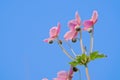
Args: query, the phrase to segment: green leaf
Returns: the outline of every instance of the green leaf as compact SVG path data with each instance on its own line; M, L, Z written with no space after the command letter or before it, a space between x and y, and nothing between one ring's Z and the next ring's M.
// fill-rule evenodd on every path
M86 64L87 56L86 54L82 54L81 57L81 62L82 64Z
M82 59L86 58L86 54L82 54L81 58L82 56Z
M78 56L76 56L75 60L69 63L70 64L75 67L75 66L80 65L84 65L85 66L91 61L97 59L106 57L107 56L103 54L99 54L99 52L98 51L94 51L96 52L92 52L90 55L84 54L82 54Z
M86 54L82 54L82 60L86 61L87 59L87 55Z
M68 63L75 67L75 65L76 67L79 63L75 61L71 61L73 62Z
M85 54L81 54L81 55L76 57L76 61L81 65L85 65L89 62L88 58L90 58Z
M81 55L76 57L76 61L79 63L81 63L81 59L82 59Z
M105 58L107 56L103 54L99 54L99 52L97 51L94 52L93 51L90 55L90 59L93 60L100 58Z

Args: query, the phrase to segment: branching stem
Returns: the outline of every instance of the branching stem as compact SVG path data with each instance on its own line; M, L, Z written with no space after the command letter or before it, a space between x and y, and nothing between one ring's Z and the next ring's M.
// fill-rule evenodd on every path
M77 55L69 43L65 41L66 43L69 47L75 57L77 56Z
M57 39L58 44L59 46L66 55L72 60L74 60L74 59L65 49L59 42L59 39Z

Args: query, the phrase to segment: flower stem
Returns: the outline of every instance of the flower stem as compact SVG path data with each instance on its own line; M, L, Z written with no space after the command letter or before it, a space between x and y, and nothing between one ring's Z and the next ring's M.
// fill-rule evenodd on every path
M80 32L80 45L82 53L86 53L85 52L82 40L82 30L78 31Z
M90 80L90 76L88 71L88 67L86 65L85 68L86 72L87 80Z
M74 72L73 71L73 67L71 66L69 71L68 74L68 79L66 80L72 80Z
M66 43L69 47L75 57L77 56L77 55L69 43L65 41Z
M57 39L58 43L59 46L66 55L72 60L74 60L74 59L65 49L59 42L59 39Z
M78 68L79 76L80 80L82 80L81 77L81 72Z
M90 53L92 53L93 47L93 43L94 39L93 34L93 30L90 34Z

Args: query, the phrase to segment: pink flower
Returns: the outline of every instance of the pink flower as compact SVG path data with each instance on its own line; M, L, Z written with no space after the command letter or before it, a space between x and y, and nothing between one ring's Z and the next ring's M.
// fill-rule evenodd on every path
M55 78L52 79L54 80L72 80L73 75L74 71L73 72L73 67L71 65L69 72L65 71L60 71L57 73L57 77ZM49 80L47 78L43 78L42 80Z
M67 80L68 78L68 72L64 71L61 71L57 73L57 78L52 79L54 80Z
M45 39L44 42L48 42L52 40L52 41L56 39L58 36L60 32L60 23L58 23L57 26L51 28L49 32L49 38Z
M72 78L73 72L69 71L71 72L61 71L59 73L58 71L57 78L52 79L55 80L69 80L69 78Z
M78 31L76 31L76 28L79 28L81 24L81 20L79 15L77 11L76 13L75 18L76 19L69 21L68 25L70 29L70 31L66 32L66 34L64 36L65 40L70 40L74 38L76 38L76 37L78 33Z
M47 78L43 78L42 80L49 80Z
M57 74L57 78L53 78L53 80L71 80L73 76L74 70L73 72L73 67L71 65L69 72L63 71L58 72Z
M97 11L93 11L93 14L90 20L83 21L85 22L83 23L84 27L83 30L85 30L89 31L94 25L97 21L98 19L98 15Z

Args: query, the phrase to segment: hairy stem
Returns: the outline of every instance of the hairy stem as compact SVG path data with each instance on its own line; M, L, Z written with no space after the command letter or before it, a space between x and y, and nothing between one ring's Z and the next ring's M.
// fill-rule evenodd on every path
M80 80L82 80L81 77L81 72L78 68L79 76Z
M66 80L72 80L74 72L73 71L73 67L71 65L68 75L68 79Z
M90 34L90 53L92 53L93 47L93 43L94 39L93 34L93 30Z
M82 53L86 53L85 52L82 40L82 29L80 32L80 45Z
M86 72L87 80L90 80L90 76L88 71L88 67L86 66L85 68Z
M74 56L78 56L77 55L69 43L65 41L67 45L68 45Z
M59 42L59 39L57 39L58 44L59 46L66 55L72 60L74 60L74 59L65 49Z

